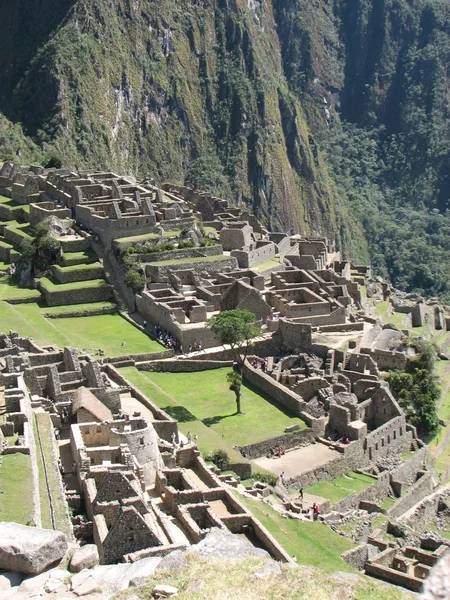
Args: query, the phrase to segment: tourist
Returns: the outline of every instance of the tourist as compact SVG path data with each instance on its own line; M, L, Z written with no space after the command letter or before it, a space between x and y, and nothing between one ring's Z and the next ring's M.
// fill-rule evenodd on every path
M319 506L315 503L314 503L312 508L313 512L313 520L316 521L318 520L318 515L319 517L320 511Z
M192 432L188 431L187 436L187 440L189 444L191 443L192 439L191 433Z
M72 461L72 471L73 475L76 475L77 473L77 466L75 461Z
M299 498L303 501L304 496L303 489L301 486L299 489Z
M280 479L283 486L285 486L285 474L283 470L280 475Z
M197 446L198 444L198 436L195 432L194 437L194 442Z

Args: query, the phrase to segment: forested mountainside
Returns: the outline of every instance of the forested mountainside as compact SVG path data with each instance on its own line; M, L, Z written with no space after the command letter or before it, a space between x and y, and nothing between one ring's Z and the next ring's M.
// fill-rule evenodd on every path
M303 233L329 235L353 260L371 261L379 274L387 276L399 287L450 297L450 215L448 208L450 189L449 75L450 55L450 4L433 0L49 0L33 2L0 0L3 27L0 42L0 137L0 159L20 155L21 162L59 158L67 166L113 169L159 180L186 181L253 206L255 212L272 230L293 227Z

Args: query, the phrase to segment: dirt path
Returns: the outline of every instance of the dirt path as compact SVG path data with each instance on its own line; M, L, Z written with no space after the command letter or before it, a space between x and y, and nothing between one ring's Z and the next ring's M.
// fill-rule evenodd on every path
M265 469L277 475L284 471L286 479L292 479L311 469L321 466L342 455L334 450L323 444L318 443L302 448L288 452L279 458L268 458L264 457L256 459L252 462Z

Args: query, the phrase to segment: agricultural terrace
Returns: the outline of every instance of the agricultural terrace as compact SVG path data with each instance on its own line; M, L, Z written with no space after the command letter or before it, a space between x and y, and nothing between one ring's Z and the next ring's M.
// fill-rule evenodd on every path
M179 421L179 428L185 435L188 431L199 436L199 445L202 452L207 452L223 446L217 445L217 440L224 440L230 447L236 445L245 445L283 434L287 426L297 424L302 428L306 427L303 421L289 413L266 396L244 383L242 387L241 399L243 414L236 414L235 396L226 380L226 375L231 369L225 368L189 373L167 373L139 371L133 367L120 368L121 373L162 409ZM213 437L204 429L213 431Z
M22 337L31 337L38 345L72 346L88 352L102 348L106 356L117 356L125 354L134 354L158 352L164 349L158 342L151 340L148 336L117 314L109 315L86 316L73 318L67 317L53 319L47 318L43 315L70 309L61 307L51 309L47 307L41 307L35 303L16 304L12 305L5 302L0 302L0 331L8 332L12 330L17 331ZM74 305L70 308L74 311L83 310L81 305Z

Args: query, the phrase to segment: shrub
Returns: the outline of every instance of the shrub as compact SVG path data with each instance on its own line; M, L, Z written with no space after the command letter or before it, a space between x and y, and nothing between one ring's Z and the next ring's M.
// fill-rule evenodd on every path
M205 460L213 462L216 466L222 470L226 470L230 463L230 459L226 451L221 449L217 449L205 455Z
M263 483L265 483L273 487L276 485L277 481L277 477L275 474L267 472L259 472L257 471L253 473L253 478L255 481L259 481Z
M144 289L145 285L145 279L144 275L133 268L129 268L125 276L125 282L126 286L130 288L135 294L140 292Z

